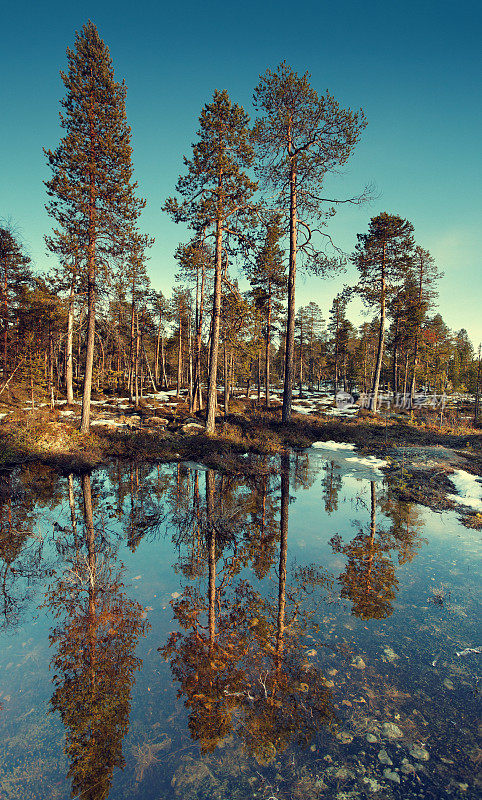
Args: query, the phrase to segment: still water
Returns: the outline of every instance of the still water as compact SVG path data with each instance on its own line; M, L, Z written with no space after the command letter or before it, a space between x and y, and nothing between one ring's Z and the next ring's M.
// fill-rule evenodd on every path
M277 800L477 797L481 761L479 707L480 653L462 651L479 646L480 534L462 527L453 513L439 514L395 499L379 471L351 463L341 456L312 449L274 459L246 458L246 474L230 477L191 463L160 465L115 463L88 476L60 475L46 468L28 466L0 477L0 800L54 800L75 797L91 800L244 799Z

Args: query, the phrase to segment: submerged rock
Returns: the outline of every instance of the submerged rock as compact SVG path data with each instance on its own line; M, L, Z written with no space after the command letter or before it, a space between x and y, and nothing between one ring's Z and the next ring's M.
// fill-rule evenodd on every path
M403 733L399 727L395 724L390 722L384 722L381 728L381 735L390 740L398 739L403 737Z
M381 790L382 789L382 785L378 783L377 779L365 777L363 781L367 788L369 792L377 792Z
M395 772L387 768L383 770L383 776L387 779L394 782L399 784L400 782L400 776Z
M393 763L385 749L382 749L378 754L378 759L381 763L392 767Z
M348 744L352 742L353 740L353 735L346 731L341 731L337 733L336 734L336 738L343 744Z
M364 661L360 656L355 656L350 665L357 669L363 670L367 667Z
M409 751L410 756L418 760L422 761L426 761L430 758L428 751L424 747L414 743L411 747Z
M400 656L389 646L385 646L383 649L384 656L386 657L383 659L393 664L394 663L398 660L399 660Z

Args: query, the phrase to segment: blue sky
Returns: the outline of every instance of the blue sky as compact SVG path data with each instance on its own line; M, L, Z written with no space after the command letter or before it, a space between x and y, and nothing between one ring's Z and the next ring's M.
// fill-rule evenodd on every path
M189 154L201 108L216 88L224 89L251 114L251 95L260 73L286 59L299 73L309 70L316 90L329 89L343 106L362 107L369 121L359 146L341 175L330 180L329 188L338 197L350 196L371 181L376 184L378 197L371 205L341 209L327 230L348 253L354 248L357 233L366 231L370 217L384 210L406 217L414 224L417 242L432 252L445 275L440 287L440 311L452 329L466 327L475 345L482 339L482 297L480 213L480 144L481 140L480 43L482 8L479 2L447 1L393 3L368 0L344 2L268 2L222 3L217 0L178 3L116 2L46 2L41 4L17 3L2 11L3 38L0 52L1 152L0 217L12 220L37 268L47 268L53 257L48 257L43 239L51 224L44 208L46 197L42 182L48 175L42 147L55 147L59 140L58 110L64 90L58 71L66 66L65 49L73 44L75 32L91 17L111 51L117 79L126 80L128 117L133 132L134 164L141 195L148 199L142 227L157 239L149 260L153 286L169 292L175 271L173 251L185 233L160 211L164 199L173 192L184 154ZM343 282L354 283L357 276L351 267L344 276L322 280L300 275L296 296L300 304L315 299L326 314L336 292Z

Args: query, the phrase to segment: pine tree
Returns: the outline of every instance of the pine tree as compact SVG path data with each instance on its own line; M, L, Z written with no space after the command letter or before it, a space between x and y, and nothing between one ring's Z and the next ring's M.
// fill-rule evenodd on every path
M274 73L269 70L262 76L254 94L254 107L262 114L254 129L261 165L260 172L265 184L274 188L277 194L277 206L283 210L290 238L288 286L288 310L282 419L285 423L290 420L294 370L295 304L295 287L298 251L302 254L314 270L321 274L332 264L321 249L314 246L320 225L334 213L335 206L339 201L323 197L325 177L347 161L366 124L364 113L342 109L329 91L320 97L310 84L308 72L300 78L286 62L282 62ZM361 202L361 197L344 202Z
M413 225L401 217L384 212L370 220L368 234L357 234L358 241L352 259L358 269L360 276L358 290L365 304L371 307L375 303L380 305L377 357L372 386L371 410L376 412L381 371L385 342L385 329L387 300L398 287L411 264L413 245Z
M206 416L206 432L212 435L215 431L215 416L217 400L217 372L223 273L226 265L227 241L246 238L246 227L253 224L253 195L257 187L245 171L251 167L254 157L248 116L242 107L232 103L226 91L215 91L212 103L205 105L199 119L198 141L193 145L192 159L184 158L188 173L179 179L176 189L182 199L168 198L164 207L176 222L186 222L197 232L204 228L213 236L215 244L215 267L208 378L208 392Z
M20 245L16 240L11 230L6 227L0 227L0 282L3 349L3 372L6 380L7 375L9 334L12 315L12 307L25 286L29 284L32 276L29 268L30 258L23 253Z
M132 180L130 129L127 123L125 106L126 90L125 84L116 82L108 48L100 37L95 25L90 20L76 36L74 49L67 49L68 73L60 73L66 89L60 118L65 134L56 150L45 150L53 176L46 184L50 200L47 206L48 212L59 226L46 241L52 252L61 252L66 238L75 241L86 269L88 302L87 339L81 426L81 432L89 432L94 349L96 298L101 286L99 274L102 268L105 279L107 265L125 255L129 248L136 220L145 202L135 197L136 184Z
M280 245L280 241L282 237L280 214L270 214L266 220L264 240L257 254L253 265L248 266L248 275L256 307L263 317L265 324L265 405L268 410L270 402L270 367L273 318L277 316L281 309L281 302L286 292L286 267L284 263L284 253Z

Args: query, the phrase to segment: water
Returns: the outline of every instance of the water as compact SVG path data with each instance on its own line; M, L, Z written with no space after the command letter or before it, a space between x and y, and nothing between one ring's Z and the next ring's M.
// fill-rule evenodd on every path
M0 772L0 800L78 798L97 800L192 798L298 800L305 798L476 798L477 768L482 758L478 717L480 654L456 655L479 644L480 535L461 526L453 513L436 514L418 506L397 501L379 471L346 460L345 455L312 450L275 459L245 459L249 476L225 476L195 464L160 465L115 463L88 476L61 476L44 467L24 467L2 477L0 488Z

